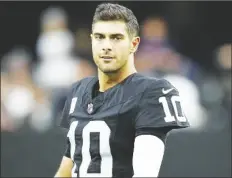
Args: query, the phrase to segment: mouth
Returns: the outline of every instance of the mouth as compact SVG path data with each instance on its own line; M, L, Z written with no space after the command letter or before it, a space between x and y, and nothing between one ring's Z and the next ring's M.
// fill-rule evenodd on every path
M99 57L105 61L111 61L115 58L114 57L110 56L101 56L102 57Z

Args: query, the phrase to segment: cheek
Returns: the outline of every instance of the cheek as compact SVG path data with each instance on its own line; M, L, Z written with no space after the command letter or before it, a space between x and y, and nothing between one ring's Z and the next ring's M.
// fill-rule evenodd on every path
M92 45L92 52L93 54L97 54L99 50L99 45L93 44Z
M121 54L122 55L128 55L129 54L130 46L128 44L124 44L119 47L121 48L117 48L117 52Z
M131 47L127 46L122 49L124 49L123 54L124 52L124 56L129 56L130 54L130 48Z

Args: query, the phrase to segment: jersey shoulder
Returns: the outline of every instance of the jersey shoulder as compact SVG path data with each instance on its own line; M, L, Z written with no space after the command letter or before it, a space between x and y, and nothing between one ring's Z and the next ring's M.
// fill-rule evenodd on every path
M62 115L58 123L58 125L64 128L69 128L70 122L69 117L70 113L74 111L75 106L77 102L77 97L78 99L78 101L82 98L89 83L91 83L95 77L87 77L72 84L69 90L69 92L66 99L64 108L62 114Z
M150 77L139 74L134 78L133 77L133 82L136 87L137 92L142 92L146 94L147 93L156 93L154 94L159 95L166 94L168 90L170 92L172 93L173 94L178 93L177 89L168 81L165 79L158 79L154 77ZM171 92L171 88L173 91ZM164 90L164 94L163 92Z
M135 120L136 128L170 128L168 129L177 128L188 127L188 122L186 118L182 109L181 102L182 104L179 94L178 90L168 81L164 79L158 79L149 77L145 77L142 79L143 87L144 91L138 103L139 107L137 116Z
M82 93L85 93L86 90L88 85L94 80L97 78L94 76L89 76L91 77L87 77L76 82L72 84L71 89L71 94L72 96L79 95Z
M153 93L157 95L158 96L167 95L165 96L172 95L179 95L179 93L177 89L168 81L165 79L158 79L154 80L151 80L148 85L146 91L149 93Z

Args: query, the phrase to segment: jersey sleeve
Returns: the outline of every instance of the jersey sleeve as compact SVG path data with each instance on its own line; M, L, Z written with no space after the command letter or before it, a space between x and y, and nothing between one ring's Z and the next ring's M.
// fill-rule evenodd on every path
M159 137L163 140L167 132L173 129L184 128L190 126L185 116L181 106L181 100L178 92L176 88L171 85L168 81L164 80L159 80L159 81L152 83L143 94L141 98L139 103L138 112L137 116L135 120L135 124L136 136L143 134L148 134L155 135Z
M65 148L64 156L69 157L67 158L71 158L71 152L70 151L71 147L69 137L67 137L66 150Z
M69 90L68 96L67 94L65 104L64 106L61 117L58 124L60 127L68 129L69 127L69 123L68 119L70 107L71 101L71 93Z
M72 103L73 95L74 91L77 86L76 82L75 84L72 85L69 90L68 94L67 94L65 103L62 113L61 117L58 123L59 126L63 128L68 129L70 125L70 122L68 118L69 116L70 108Z

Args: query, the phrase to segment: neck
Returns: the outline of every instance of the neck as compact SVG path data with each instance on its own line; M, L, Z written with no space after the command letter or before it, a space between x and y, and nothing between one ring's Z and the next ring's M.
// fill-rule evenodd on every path
M134 59L132 55L128 60L127 62L121 69L114 73L106 73L102 72L99 68L98 71L99 85L99 89L102 93L103 92L112 87L121 82L125 79L132 74L137 72L134 65Z

